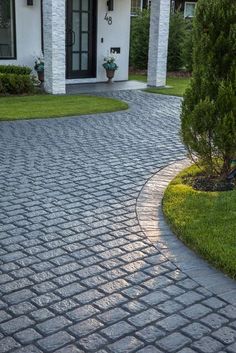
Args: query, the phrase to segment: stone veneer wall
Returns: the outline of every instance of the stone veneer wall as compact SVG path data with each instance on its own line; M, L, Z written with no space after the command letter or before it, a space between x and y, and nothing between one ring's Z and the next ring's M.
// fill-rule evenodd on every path
M170 9L170 0L152 0L151 9L150 33L149 48L148 76L148 86L165 86L166 82L167 64L168 43L169 31Z
M43 0L43 4L44 40L45 73L45 90L50 93L57 94L65 94L65 73L66 67L65 63L66 59L65 48L65 0Z

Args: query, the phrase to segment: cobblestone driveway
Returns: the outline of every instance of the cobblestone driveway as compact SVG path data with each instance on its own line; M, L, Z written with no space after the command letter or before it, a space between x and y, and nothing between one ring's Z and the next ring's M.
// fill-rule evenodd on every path
M94 352L101 353L127 353L132 352L147 353L236 352L236 308L213 295L190 279L151 245L140 229L135 212L136 199L144 183L154 172L173 161L184 158L184 150L178 138L179 119L179 98L151 95L136 91L112 93L117 97L127 100L132 107L129 111L111 114L76 118L11 122L5 122L0 124L0 193L1 197L0 232L0 352L35 353L45 352L70 353Z

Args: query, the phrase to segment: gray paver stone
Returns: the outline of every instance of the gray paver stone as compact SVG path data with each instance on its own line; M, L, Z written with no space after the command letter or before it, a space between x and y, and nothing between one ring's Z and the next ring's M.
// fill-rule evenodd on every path
M69 330L75 337L82 337L92 333L93 332L103 327L103 324L97 320L92 318L88 319L70 327Z
M177 332L175 333L173 333L157 341L156 344L158 346L165 352L166 352L170 353L182 348L186 345L190 343L191 341L189 338Z
M143 343L139 340L132 336L129 336L117 341L109 346L109 348L112 352L117 353L125 353L123 352L129 353L134 351L143 346Z
M15 348L20 347L20 344L17 342L11 337L6 337L0 340L0 352L3 353L9 352L11 350Z
M158 320L162 317L163 317L163 314L154 309L149 309L145 311L144 311L139 314L135 315L128 319L128 321L137 327L142 327L147 325Z
M197 349L202 353L214 353L219 351L223 346L220 342L210 337L204 337L194 343L193 343L192 347Z
M43 337L37 332L33 329L32 328L28 328L28 329L21 331L15 334L15 338L23 344L29 344Z
M119 321L121 322L116 323L111 326L109 326L101 331L101 333L109 337L110 339L115 340L123 336L132 332L133 331L135 331L135 327L131 325L124 321Z
M150 325L151 326L147 326L141 330L136 332L136 335L142 339L144 341L149 342L147 343L153 342L162 337L165 336L165 332L162 330L157 328L157 327Z
M223 327L218 330L214 332L213 332L212 336L220 341L225 344L231 344L235 342L236 340L236 330L233 329L228 327Z
M62 331L61 331L51 335L50 335L45 338L39 340L38 343L41 348L46 352L51 352L59 348L60 348L68 343L69 343L74 340L74 337L73 337L66 332Z
M100 335L96 333L94 333L85 338L83 338L78 341L81 346L82 346L85 351L85 352L90 351L96 350L100 348L106 344L107 342L107 340Z

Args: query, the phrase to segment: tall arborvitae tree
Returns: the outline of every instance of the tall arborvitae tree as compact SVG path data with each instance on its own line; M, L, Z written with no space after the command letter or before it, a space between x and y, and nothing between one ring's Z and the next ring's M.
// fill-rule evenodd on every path
M198 0L196 15L194 22L193 37L194 46L193 59L193 76L190 87L186 92L183 103L181 116L182 122L181 131L182 139L191 157L196 159L204 165L205 169L209 175L219 175L223 177L229 172L230 168L231 160L236 158L236 40L236 0Z

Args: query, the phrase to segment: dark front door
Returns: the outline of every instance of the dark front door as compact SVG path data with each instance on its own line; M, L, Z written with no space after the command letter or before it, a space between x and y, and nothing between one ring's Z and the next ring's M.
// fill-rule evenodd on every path
M66 42L67 62L67 79L78 78L89 78L96 77L96 24L97 0L67 0Z

